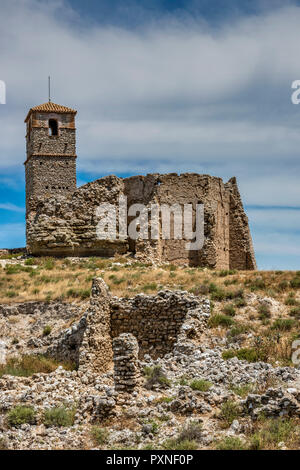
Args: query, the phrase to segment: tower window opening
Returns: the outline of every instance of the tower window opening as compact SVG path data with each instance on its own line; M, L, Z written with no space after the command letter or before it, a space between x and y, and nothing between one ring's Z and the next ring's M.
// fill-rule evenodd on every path
M58 136L58 124L57 120L53 119L50 119L49 122L49 135L52 136Z

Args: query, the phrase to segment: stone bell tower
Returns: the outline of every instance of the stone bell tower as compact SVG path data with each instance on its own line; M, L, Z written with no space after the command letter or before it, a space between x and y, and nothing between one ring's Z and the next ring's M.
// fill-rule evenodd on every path
M75 118L77 111L67 107L55 104L50 101L46 103L30 109L25 120L27 128L26 138L27 158L25 163L26 185L26 211L28 216L29 212L36 210L37 200L41 198L48 198L55 195L72 193L76 188L76 135Z

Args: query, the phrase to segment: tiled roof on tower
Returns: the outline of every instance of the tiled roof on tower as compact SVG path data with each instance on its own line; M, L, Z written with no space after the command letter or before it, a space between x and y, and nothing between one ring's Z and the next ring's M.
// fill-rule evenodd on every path
M77 111L71 108L51 102L48 102L34 107L30 109L26 117L25 122L27 122L27 121L30 116L32 112L41 112L52 113L73 114L77 114Z

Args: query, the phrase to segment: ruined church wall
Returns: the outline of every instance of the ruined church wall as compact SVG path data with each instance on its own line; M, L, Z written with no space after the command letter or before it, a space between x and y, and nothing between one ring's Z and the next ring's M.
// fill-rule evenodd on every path
M135 176L124 180L125 188L129 203L143 203L150 208L151 204L168 205L179 204L183 211L184 204L193 204L193 217L195 221L195 210L197 204L204 204L205 215L204 226L205 244L200 251L186 249L187 239L177 240L164 240L160 237L159 242L143 240L133 244L133 250L139 258L153 257L162 262L181 264L199 265L222 269L228 268L229 262L229 197L222 179L205 175L201 175L188 173L179 175L174 174L159 175ZM171 217L172 224L174 219Z
M30 253L38 255L63 256L111 256L132 251L138 260L149 262L183 264L208 267L215 269L255 269L255 259L248 222L236 184L233 180L225 184L221 179L207 175L189 174L170 174L164 175L152 174L145 176L135 176L123 179L113 176L106 177L85 185L66 196L57 196L48 199L41 197L36 199L36 210L27 213L27 246ZM127 196L129 206L140 203L146 206L150 215L151 204L168 205L179 204L183 210L184 204L192 204L194 209L194 220L196 204L204 204L204 247L199 250L188 250L186 246L189 240L163 240L161 234L161 220L159 240L153 240L149 232L149 240L121 240L117 239L101 240L97 237L96 229L97 225L96 209L100 204L109 203L118 208L120 196Z
M116 253L125 254L128 250L128 243L123 241L98 240L96 230L97 224L96 209L100 204L105 202L117 205L120 195L124 193L122 179L112 176L85 185L78 189L68 196L57 196L46 200L38 199L37 210L27 216L27 248L30 253L38 255L63 256L112 256Z

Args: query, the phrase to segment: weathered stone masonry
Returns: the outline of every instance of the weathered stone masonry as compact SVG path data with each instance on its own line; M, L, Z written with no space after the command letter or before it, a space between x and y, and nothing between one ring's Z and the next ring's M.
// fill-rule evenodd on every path
M135 176L123 179L115 176L105 177L76 189L76 172L75 111L52 103L31 109L26 120L27 124L26 196L27 206L27 251L34 255L65 256L110 256L132 252L142 261L164 262L208 267L216 269L256 269L255 257L247 217L244 211L236 180L232 178L225 185L221 178L195 174L150 174L146 176ZM144 204L150 210L152 205L192 204L195 212L196 204L204 204L205 230L205 242L202 250L194 251L186 249L187 240L163 239L161 235L158 240L145 240L117 239L99 240L95 230L99 221L96 215L96 208L103 203L109 203L118 208L119 196L127 197L128 207L137 203ZM51 120L58 123L58 136L50 136L49 124Z
M76 188L76 136L75 121L76 111L72 109L49 102L42 105L31 108L25 120L27 128L26 135L26 160L25 164L26 184L26 203L27 217L31 212L36 210L36 205L39 198L47 199L52 195L72 193Z

